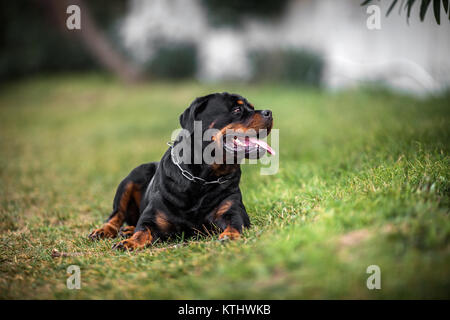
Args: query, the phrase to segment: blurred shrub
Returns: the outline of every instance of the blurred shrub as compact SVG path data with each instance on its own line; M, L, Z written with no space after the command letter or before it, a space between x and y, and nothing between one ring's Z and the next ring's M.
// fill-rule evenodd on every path
M45 1L13 0L15 1L0 1L0 18L3 24L0 30L0 45L2 49L0 53L0 81L8 80L13 78L40 72L70 71L74 70L79 71L98 68L97 64L84 47L75 37L68 37L62 34L55 23L48 5ZM104 30L111 26L113 21L116 21L117 17L124 13L125 5L124 0L95 0L88 3L95 20Z
M34 1L2 1L0 5L0 16L4 24L0 32L0 42L2 49L0 52L0 79L4 80L28 74L44 71L57 71L63 69L80 69L83 67L93 67L93 62L83 48L75 41L72 42L65 38L50 22L45 19L45 12L38 7Z
M202 3L207 10L209 22L214 25L239 25L246 17L251 16L265 18L273 18L280 16L287 4L291 0L229 0L225 1L221 0L202 0Z
M324 66L324 59L319 55L309 51L303 50L287 49L289 50L262 51L252 52L250 55L250 60L252 64L253 76L253 81L284 82L288 82L312 86L320 86L321 84Z
M194 76L197 69L197 50L195 46L196 45L184 43L185 44L173 44L160 46L154 57L147 66L147 68L151 76L168 79L180 79L192 77Z

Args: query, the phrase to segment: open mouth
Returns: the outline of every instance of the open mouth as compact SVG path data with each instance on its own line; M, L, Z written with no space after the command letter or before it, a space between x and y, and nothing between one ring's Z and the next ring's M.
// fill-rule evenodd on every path
M228 135L225 139L225 144L224 142L225 149L230 152L245 152L246 155L253 153L256 153L260 155L267 151L270 155L275 155L275 150L272 149L268 143L255 137L244 136L236 135L232 136Z

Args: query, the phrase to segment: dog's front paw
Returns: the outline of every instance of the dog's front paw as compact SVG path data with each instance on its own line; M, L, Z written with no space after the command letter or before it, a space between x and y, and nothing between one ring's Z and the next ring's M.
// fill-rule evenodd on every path
M229 226L219 235L219 239L220 241L231 240L236 240L240 238L240 234L238 230L230 226Z
M129 238L134 234L135 228L134 226L125 226L127 227L122 227L119 231L119 236L123 237L124 238Z
M127 240L123 240L117 243L112 246L112 249L117 250L129 251L133 251L139 248L139 246L135 241L128 239Z
M97 240L107 238L114 238L116 237L118 232L116 227L112 226L113 225L106 223L108 224L104 224L101 228L97 229L96 229L89 234L88 238L92 240Z
M151 233L149 229L148 229L144 231L139 231L133 234L131 238L123 240L119 242L112 246L112 249L118 250L122 250L133 251L135 250L144 248L152 243L152 238L153 240Z

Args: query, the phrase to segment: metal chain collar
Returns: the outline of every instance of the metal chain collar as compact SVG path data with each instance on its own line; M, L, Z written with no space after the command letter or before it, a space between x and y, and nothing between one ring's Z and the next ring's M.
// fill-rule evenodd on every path
M176 157L173 151L173 142L167 142L167 145L169 145L171 149L171 159L173 163L174 164L178 167L181 172L182 175L187 179L194 182L202 183L203 185L214 184L222 184L228 181L227 180L222 178L224 177L220 177L216 180L212 181L208 181L200 177L194 176L193 174L186 170L181 167L180 162L180 158Z

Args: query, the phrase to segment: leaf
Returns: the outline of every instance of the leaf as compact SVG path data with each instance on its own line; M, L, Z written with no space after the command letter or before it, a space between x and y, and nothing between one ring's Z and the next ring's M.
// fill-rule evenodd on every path
M420 9L420 20L423 21L426 14L428 8L431 1L432 0L422 0L421 6Z
M399 0L393 0L387 12L386 11L386 16L388 16L398 1Z
M440 24L440 0L433 0L433 4L434 14L437 24L441 25Z
M405 6L407 10L407 20L409 24L409 20L412 7L415 1L416 0L408 0L406 4L405 5Z
M443 0L444 11L447 13L449 13L449 1L447 0Z

